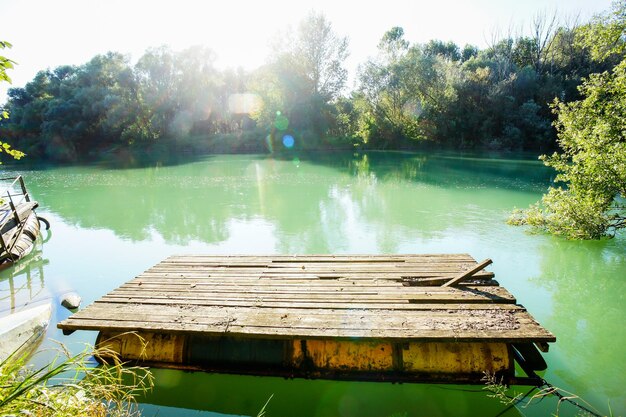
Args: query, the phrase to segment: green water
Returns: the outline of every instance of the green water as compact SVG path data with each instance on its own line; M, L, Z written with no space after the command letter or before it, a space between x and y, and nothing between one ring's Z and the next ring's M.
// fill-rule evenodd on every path
M175 165L151 164L142 167L107 165L21 170L32 194L40 203L39 214L51 221L52 229L28 263L0 272L0 313L44 297L56 297L68 290L78 291L87 305L171 254L197 253L218 254L247 253L468 253L477 259L492 258L495 276L557 339L546 356L549 367L545 379L584 398L605 414L626 415L624 350L626 314L624 303L626 268L626 234L608 241L572 242L543 235L533 235L504 223L512 207L524 207L538 199L553 175L534 159L486 157L480 155L372 153L273 159L263 156L215 156ZM255 415L272 394L267 416L496 416L507 408L475 386L448 386L296 380L155 370L157 385L141 404L146 415L173 416ZM95 332L78 332L65 337L52 325L42 347L53 346L53 339L62 341L78 351L84 342L94 343ZM544 416L556 411L556 400L547 399L524 408L507 410L503 415ZM54 324L71 313L58 306L54 313ZM560 415L575 415L575 409L563 404ZM4 165L4 175L15 173Z

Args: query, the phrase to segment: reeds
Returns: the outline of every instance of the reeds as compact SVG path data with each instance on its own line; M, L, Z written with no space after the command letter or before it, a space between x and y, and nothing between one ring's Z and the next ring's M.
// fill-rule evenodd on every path
M11 355L0 364L0 416L12 415L46 416L65 417L89 416L98 417L110 416L117 417L138 415L134 396L151 389L154 380L148 369L139 367L125 367L113 352L88 347L79 354L72 355L61 344L56 356L49 364L39 368L27 365L28 355ZM108 357L109 362L98 366L92 358L95 357Z

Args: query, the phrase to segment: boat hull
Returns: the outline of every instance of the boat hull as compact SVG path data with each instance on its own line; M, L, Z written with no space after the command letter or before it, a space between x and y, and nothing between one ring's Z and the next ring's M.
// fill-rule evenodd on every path
M36 240L40 233L40 225L36 214L34 211L30 211L24 222L23 229L15 239L15 243L6 251L0 256L0 268L8 266L30 254L32 251Z
M49 325L52 309L50 302L42 305L29 308L0 318L0 362L5 360L8 356L19 356L34 349L45 333Z

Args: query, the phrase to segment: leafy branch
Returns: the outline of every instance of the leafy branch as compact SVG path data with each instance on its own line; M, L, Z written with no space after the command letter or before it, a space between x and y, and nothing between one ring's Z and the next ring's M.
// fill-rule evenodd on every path
M12 60L0 55L0 82L6 82L11 83L11 78L8 76L7 71L9 69L13 69L16 62ZM18 150L14 149L8 144L4 142L0 141L0 153L4 152L5 153L17 160L21 159L25 154ZM12 48L13 45L8 42L4 41L0 41L0 49ZM6 110L2 110L0 113L0 120L9 118L9 115Z

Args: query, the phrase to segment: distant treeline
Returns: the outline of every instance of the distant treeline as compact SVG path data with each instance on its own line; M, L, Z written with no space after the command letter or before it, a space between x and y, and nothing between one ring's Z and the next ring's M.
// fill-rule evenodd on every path
M507 150L549 150L556 147L551 104L556 97L565 102L580 98L577 88L584 76L612 69L622 57L610 56L601 61L593 61L587 48L577 40L585 25L557 25L555 18L539 14L532 23L532 36L495 36L491 45L485 49L434 40L424 44L410 44L404 38L403 28L395 27L384 34L378 46L378 55L360 65L354 92L346 93L347 72L344 66L348 51L348 39L337 35L325 16L313 13L302 21L292 38L286 35L263 67L253 71L215 69L213 52L200 46L177 52L164 47L149 50L132 66L127 56L117 53L98 55L82 66L65 66L41 71L23 88L10 89L5 107L11 118L0 121L0 137L32 158L59 161L99 157L107 153L135 151L196 152L256 152L339 148L402 149L425 145L459 148L484 147Z

